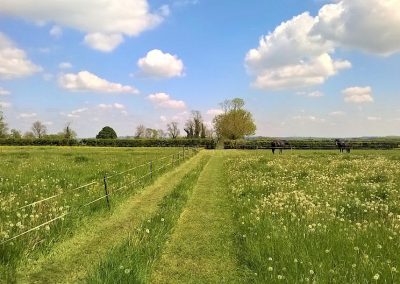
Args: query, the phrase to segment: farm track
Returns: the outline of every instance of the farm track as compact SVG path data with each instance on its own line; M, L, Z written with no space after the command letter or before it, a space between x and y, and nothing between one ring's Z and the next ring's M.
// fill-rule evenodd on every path
M233 244L233 232L232 216L229 197L222 167L225 157L235 152L214 151L213 155L201 174L186 207L183 212L168 243L165 248L160 261L156 266L152 275L152 283L240 283L240 275L235 256Z
M90 270L97 265L110 249L123 241L133 229L157 211L158 203L179 183L183 176L193 169L200 161L205 152L200 152L199 154L170 172L162 176L140 193L131 197L125 202L116 208L114 212L108 217L101 217L90 220L91 222L85 225L70 239L55 246L49 254L42 257L32 263L19 267L17 271L17 283L74 283L82 281Z

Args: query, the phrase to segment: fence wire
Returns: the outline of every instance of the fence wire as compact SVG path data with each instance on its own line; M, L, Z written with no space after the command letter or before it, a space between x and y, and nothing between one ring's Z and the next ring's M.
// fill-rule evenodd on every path
M52 223L65 217L66 216L76 212L82 207L86 207L108 197L133 184L141 180L150 175L152 175L153 171L150 172L140 177L135 179L127 184L111 192L93 200L80 206L75 210L67 212L59 216L38 225L21 233L0 242L0 246L25 235L42 227ZM190 158L194 156L192 151L192 156L188 155L185 157L179 153L172 154L146 163L125 171L115 174L111 178L133 170L150 164L155 161L159 161L178 154L177 162L186 157ZM63 194L64 192L45 198L41 200L30 203L12 211L12 212L44 202L52 199ZM69 190L67 191L80 189L99 183L95 181ZM154 170L154 172L159 171L164 168L175 163L171 162L159 168ZM193 151L195 149L190 149ZM111 177L106 177L108 179Z

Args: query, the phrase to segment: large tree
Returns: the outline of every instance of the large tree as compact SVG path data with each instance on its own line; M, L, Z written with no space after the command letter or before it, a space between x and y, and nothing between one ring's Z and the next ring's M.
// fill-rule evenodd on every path
M244 109L244 99L236 98L231 100L227 100L222 103L221 106L225 113L218 115L214 118L214 127L218 137L225 139L230 139L234 140L243 138L246 136L255 134L256 126L253 119L252 114L248 111Z
M43 138L47 133L47 128L42 122L38 121L34 122L31 128L32 131L35 137L41 139L39 138Z
M7 124L4 120L4 117L2 112L0 109L0 138L4 138L7 137L8 132L8 128Z
M184 131L186 132L187 138L201 138L201 136L204 126L202 117L200 111L192 111L192 116L186 121Z
M69 122L65 125L67 126L64 128L62 133L61 133L63 138L68 139L74 139L78 136L77 135L75 131L71 129L71 122Z
M167 124L167 129L168 135L171 137L169 138L175 139L179 136L180 132L179 128L178 127L178 122L172 122L169 124Z
M117 135L113 128L109 127L110 126L106 126L97 134L96 139L116 139L117 137Z
M146 127L145 126L141 124L142 125L137 126L135 134L135 138L139 139L140 138L145 138L146 131Z
M22 138L22 135L20 131L16 129L11 129L10 133L10 137L15 139L19 139Z

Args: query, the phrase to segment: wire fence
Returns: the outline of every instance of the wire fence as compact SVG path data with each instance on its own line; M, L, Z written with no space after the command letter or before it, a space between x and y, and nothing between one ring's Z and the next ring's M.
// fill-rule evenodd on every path
M154 174L170 166L179 165L183 161L192 157L197 154L198 150L197 148L187 148L183 147L183 151L179 152L153 160L118 173L109 176L105 175L103 180L104 186L104 194L97 198L81 205L58 216L51 219L32 228L26 230L12 237L10 237L0 242L0 246L12 241L29 233L37 230L58 220L62 219L66 216L76 212L81 208L89 206L105 199L107 200L107 206L110 207L109 198L119 192L132 186L148 177L152 179ZM108 186L108 181L114 178L131 172L145 166L149 166L149 171L144 174L113 190L109 191ZM100 185L102 182L94 181L87 184L76 187L62 192L22 206L11 211L10 212L18 211L30 207L34 207L39 204L52 200L66 193L67 192L74 191L96 185ZM154 162L159 162L169 158L173 160L157 168L153 169Z

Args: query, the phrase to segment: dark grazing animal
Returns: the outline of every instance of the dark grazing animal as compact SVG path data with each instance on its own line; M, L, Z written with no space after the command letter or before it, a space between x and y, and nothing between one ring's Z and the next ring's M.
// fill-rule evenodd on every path
M342 153L345 151L348 153L350 153L350 145L347 143L339 139L335 139L335 143L338 148L339 148L341 154Z
M274 154L276 149L278 149L280 154L282 154L284 148L290 144L287 141L283 140L275 140L271 142L271 149L273 154Z

